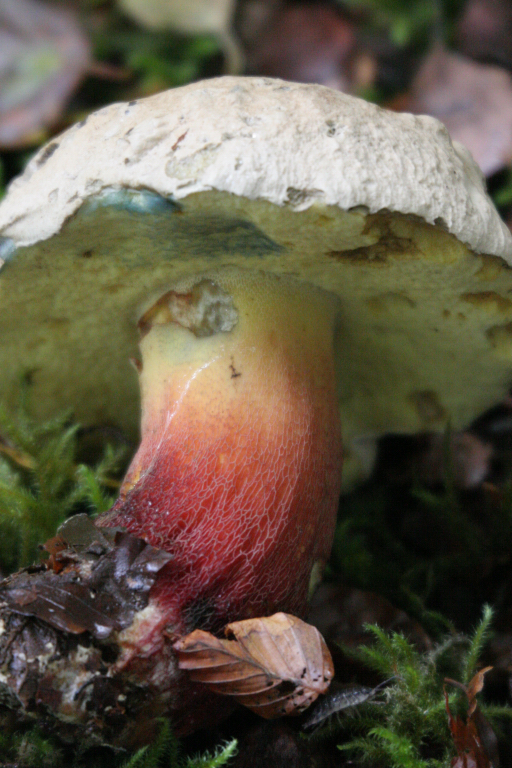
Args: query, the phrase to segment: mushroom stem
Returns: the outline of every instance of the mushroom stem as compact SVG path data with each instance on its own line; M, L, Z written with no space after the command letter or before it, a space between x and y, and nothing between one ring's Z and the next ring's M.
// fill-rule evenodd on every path
M177 632L196 627L217 628L230 620L270 614L280 610L303 615L312 581L318 578L330 551L341 481L341 438L333 361L333 340L339 300L330 293L294 280L264 273L224 270L176 287L156 302L140 319L142 363L139 370L142 398L142 442L125 478L118 501L98 522L110 526L124 525L130 532L174 555L157 579L152 594Z

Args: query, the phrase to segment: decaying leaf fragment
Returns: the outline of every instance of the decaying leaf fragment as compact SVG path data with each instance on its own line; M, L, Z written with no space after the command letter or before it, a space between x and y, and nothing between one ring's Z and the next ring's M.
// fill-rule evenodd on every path
M0 146L9 148L27 146L40 141L40 133L58 119L65 103L89 68L91 55L89 42L72 11L67 8L56 7L32 0L0 0Z
M69 519L60 527L58 537L49 541L44 547L50 552L50 570L30 568L23 570L4 580L0 586L0 598L16 613L40 619L57 629L75 634L89 632L97 639L105 639L115 630L121 630L131 623L136 612L145 607L150 589L159 571L172 559L171 555L148 545L143 541L121 531L99 530L86 514L81 514Z
M509 165L512 158L512 77L505 69L476 62L459 54L447 51L442 46L435 46L418 72L407 95L394 106L418 114L427 114L438 118L445 124L453 139L458 140L468 148L486 177Z
M485 674L493 667L485 667L475 675L467 686L457 681L445 677L444 693L449 725L457 754L453 759L451 764L452 768L499 768L499 758L497 750L496 737L489 723L478 708L476 696L483 688ZM446 688L447 684L460 688L466 694L468 701L468 708L466 722L458 716L453 716L450 710Z
M62 740L79 742L84 747L105 744L117 747L138 746L151 741L161 716L168 712L174 690L179 687L177 666L170 641L164 636L159 640L158 655L138 659L137 650L148 641L145 629L158 614L152 606L149 593L160 572L172 558L170 554L152 547L142 540L120 530L98 529L86 515L78 515L64 522L57 536L45 545L51 556L47 563L27 568L0 582L0 728L18 730L35 724ZM181 688L181 699L187 698Z
M316 628L293 616L278 612L272 616L235 622L227 625L225 632L228 639L220 639L206 631L196 630L175 643L180 669L188 671L192 680L206 684L211 691L236 697L237 701L268 720L285 715L299 714L328 689L334 673L333 662L324 640Z

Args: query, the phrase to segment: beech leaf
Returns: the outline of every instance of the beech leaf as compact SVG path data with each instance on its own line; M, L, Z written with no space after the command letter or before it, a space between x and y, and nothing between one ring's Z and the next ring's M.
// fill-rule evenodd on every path
M299 714L328 689L334 673L333 663L325 642L317 629L295 617L284 613L277 613L272 616L235 622L227 625L225 632L228 639L220 639L208 632L196 630L174 643L180 669L188 671L192 680L206 684L216 693L234 696L237 701L268 720L285 715Z

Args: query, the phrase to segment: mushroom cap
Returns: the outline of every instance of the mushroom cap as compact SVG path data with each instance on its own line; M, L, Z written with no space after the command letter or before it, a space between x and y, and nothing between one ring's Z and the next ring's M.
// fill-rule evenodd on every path
M233 266L285 274L340 294L343 308L336 345L342 425L350 459L358 442L388 432L412 432L441 429L448 419L458 429L505 396L512 379L512 237L486 194L481 173L463 146L452 143L445 128L434 118L393 113L328 88L261 78L226 77L192 84L136 102L111 105L93 114L41 149L11 186L0 208L0 254L6 262L0 274L1 302L0 396L11 401L21 374L30 370L34 388L33 408L42 417L70 405L83 423L115 422L134 435L139 414L136 376L130 374L128 360L137 354L136 322L141 313L176 281Z
M185 34L192 34L225 33L229 25L234 8L234 0L188 0L184 2L180 0L119 0L120 7L139 23L150 28L169 28Z

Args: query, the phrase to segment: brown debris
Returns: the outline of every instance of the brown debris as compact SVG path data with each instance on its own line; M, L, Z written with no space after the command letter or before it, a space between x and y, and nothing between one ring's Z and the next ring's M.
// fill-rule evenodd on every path
M489 723L478 708L476 696L483 688L485 674L493 667L485 667L474 676L467 686L454 680L445 677L445 703L450 730L457 753L451 764L452 768L498 768L499 762L496 737ZM461 717L452 715L446 690L446 685L454 686L462 690L466 695L468 702L467 716L465 722Z
M80 739L84 745L105 744L116 746L133 746L150 741L158 725L157 718L166 713L172 703L171 686L176 686L179 675L170 641L164 636L159 638L158 653L131 664L121 664L128 646L136 643L140 618L150 605L149 592L159 572L172 557L121 531L99 531L85 515L79 515L64 524L58 532L66 547L50 542L54 567L42 565L28 568L6 579L0 586L0 725L16 728L35 721L65 742Z
M44 548L51 554L46 563L25 569L0 583L0 727L15 729L35 723L65 743L80 741L84 749L99 745L132 748L151 742L162 716L172 716L175 734L182 735L222 720L234 706L233 699L268 718L300 712L328 687L334 672L330 655L318 630L293 617L278 613L272 617L235 622L225 629L232 639L222 641L199 629L176 643L176 627L150 591L172 556L119 529L98 529L86 515L78 515L65 522ZM215 669L215 659L233 660L238 675L225 678L227 668ZM180 668L194 670L191 675L179 669L175 647L180 649ZM232 694L218 697L216 692Z
M207 632L196 630L175 643L180 669L188 671L192 680L208 685L214 692L237 697L237 701L266 719L280 717L284 715L299 714L328 689L334 673L332 659L323 639L316 628L288 614L279 613L269 617L245 620L226 625L226 635L234 639L219 639Z
M11 610L23 615L40 619L57 629L74 634L89 632L97 639L106 639L114 629L118 631L130 625L135 614L147 605L147 595L159 572L171 559L171 555L148 545L142 540L120 531L115 532L113 540L97 529L87 515L77 515L60 528L58 540L68 543L66 550L53 539L45 546L52 551L52 571L43 567L25 569L4 580L0 587L0 597Z

